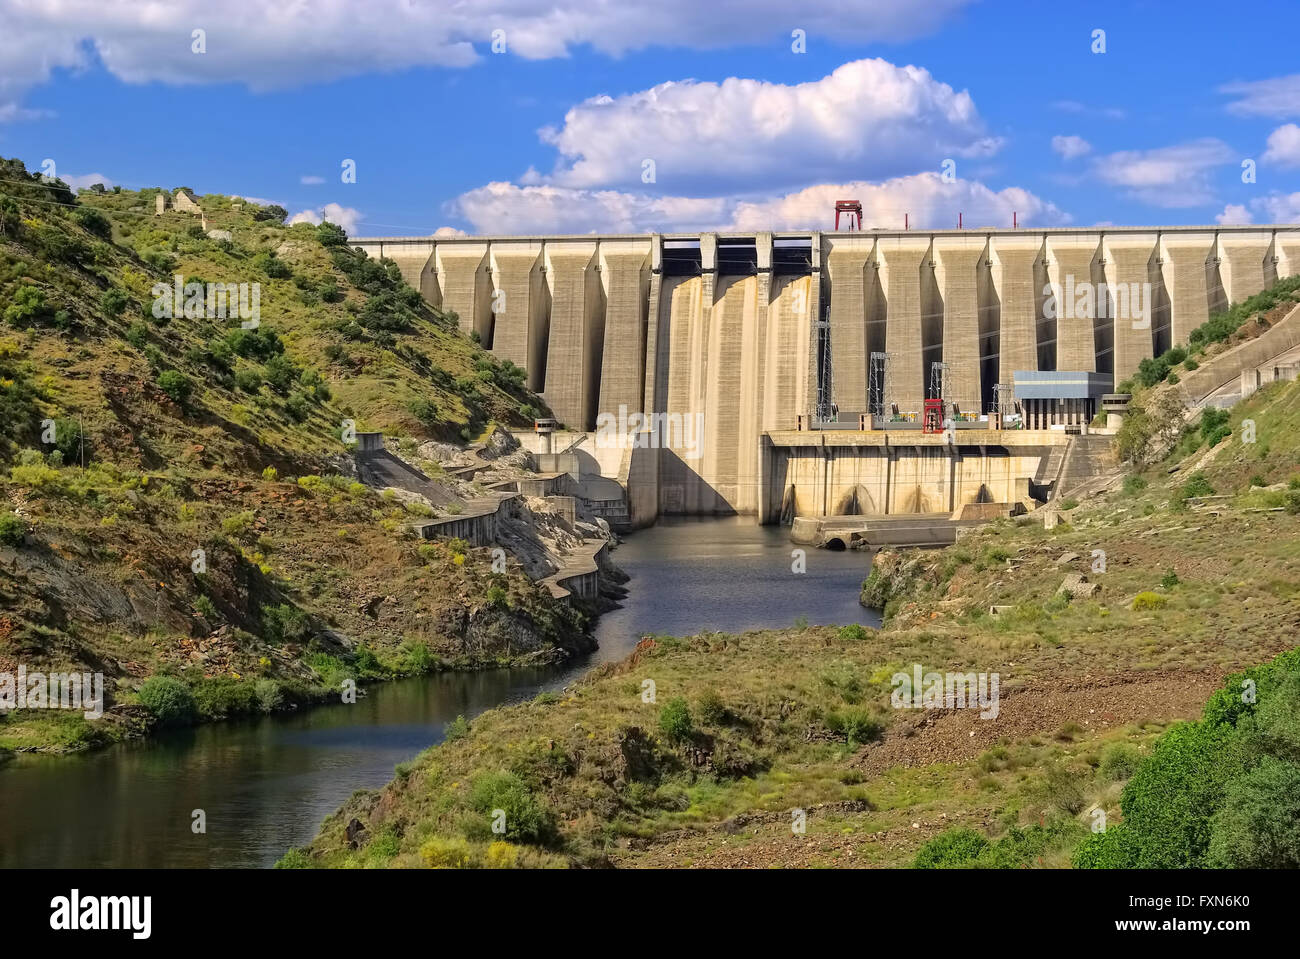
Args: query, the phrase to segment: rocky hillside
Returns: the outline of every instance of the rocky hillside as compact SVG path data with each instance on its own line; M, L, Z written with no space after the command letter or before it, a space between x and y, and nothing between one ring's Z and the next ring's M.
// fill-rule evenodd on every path
M72 192L3 160L0 181L0 674L19 669L104 672L109 710L98 722L64 709L0 712L0 748L74 748L144 731L161 721L186 721L285 708L337 693L342 679L375 680L434 669L565 658L590 646L582 615L534 584L517 564L493 573L490 556L459 541L421 543L408 529L413 521L458 511L478 490L427 466L442 494L431 499L385 493L359 483L352 452L358 431L383 430L398 450L475 440L495 423L524 424L544 406L523 388L521 371L499 364L403 283L394 264L351 250L336 226L283 225L284 211L220 196L194 197L203 213L179 211L171 191L166 213L155 215L157 190ZM245 315L239 314L239 284L245 284ZM225 312L218 283L231 287Z

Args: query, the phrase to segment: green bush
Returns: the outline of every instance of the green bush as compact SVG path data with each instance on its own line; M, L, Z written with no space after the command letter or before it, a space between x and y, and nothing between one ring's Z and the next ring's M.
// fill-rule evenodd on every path
M444 731L444 741L449 742L454 742L463 739L470 734L470 725L463 714L457 716L452 722L448 723Z
M552 814L542 806L524 781L514 773L499 771L478 776L471 785L468 804L485 818L481 822L483 836L533 843L548 843L555 835L555 824ZM491 830L492 820L499 810L504 813L505 833L492 834Z
M1075 854L1075 865L1084 868L1197 868L1205 866L1211 834L1211 819L1222 804L1226 785L1242 775L1246 756L1233 728L1201 722L1178 724L1159 739L1151 756L1139 767L1120 795L1124 821L1086 840Z
M675 742L679 742L689 739L693 733L694 728L687 701L681 697L673 697L661 708L658 720L659 728L668 740Z
M286 603L278 605L264 605L261 610L264 635L268 642L278 643L302 641L310 632L309 616L302 610Z
M117 318L125 312L130 303L130 299L125 291L117 287L111 287L102 294L100 301L100 305L105 314L111 318Z
M27 529L25 521L15 513L9 512L0 513L0 543L15 548L23 545Z
M1200 497L1214 495L1215 489L1202 471L1195 471L1188 479L1181 489L1181 495L1186 498Z
M1228 783L1222 807L1214 820L1205 864L1213 868L1243 868L1294 869L1300 866L1300 764L1266 755L1256 767L1240 779Z
M1109 781L1118 782L1129 780L1142 762L1142 754L1134 747L1124 743L1116 743L1107 748L1103 754L1099 767L1099 771L1102 777Z
M304 422L310 415L310 407L306 398L300 393L294 393L285 403L285 410L288 416L295 422Z
M258 709L254 684L245 680L225 676L205 679L193 686L193 696L199 715L206 720L219 720L247 714Z
M245 368L239 370L235 373L234 380L236 387L242 391L249 393L256 393L260 390L262 383L262 378L256 371Z
M825 718L826 727L836 734L845 736L849 746L861 745L872 741L877 738L883 730L883 723L865 708L851 707L829 712Z
M164 676L153 676L144 682L139 691L140 701L154 716L161 726L182 725L193 722L197 712L197 706L194 694L184 682L176 678Z
M967 828L952 828L934 837L921 846L913 860L912 867L920 869L953 868L969 867L989 846L988 840L979 833Z
M854 623L840 628L837 633L838 637L842 640L849 641L858 641L866 639L871 635L869 630L868 630L860 624Z
M727 716L727 710L720 696L715 690L710 689L704 692L697 701L696 710L701 722L706 725L717 725L723 722Z
M410 411L423 425L430 429L436 428L438 421L438 413L437 406L427 398L419 397L410 404Z
M259 707L262 711L268 713L272 712L280 706L283 700L283 691L280 684L276 680L266 677L257 679L254 685L254 694Z
M159 376L157 382L158 387L177 404L183 407L188 403L193 387L192 381L184 374L176 370L165 370Z
M1126 495L1135 495L1148 487L1147 481L1142 476L1135 474L1131 474L1125 477L1123 485L1123 490Z

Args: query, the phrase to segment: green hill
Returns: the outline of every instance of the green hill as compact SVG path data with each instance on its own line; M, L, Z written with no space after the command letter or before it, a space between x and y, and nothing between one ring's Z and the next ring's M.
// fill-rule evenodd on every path
M341 678L379 679L448 666L494 665L509 658L559 659L587 645L580 616L516 571L501 575L464 543L419 544L404 529L429 508L384 497L354 481L349 445L354 431L379 430L400 440L472 441L494 423L522 425L545 407L522 387L522 371L499 362L458 332L455 319L427 307L390 261L368 259L332 224L283 226L284 211L213 194L197 197L203 215L170 209L155 216L157 190L81 192L28 174L18 161L0 161L0 561L0 674L19 668L103 671L110 713L94 723L66 710L19 710L0 715L0 748L75 747L149 729L159 713L141 705L140 689L152 676L173 675L189 689L197 718L214 718L336 695Z

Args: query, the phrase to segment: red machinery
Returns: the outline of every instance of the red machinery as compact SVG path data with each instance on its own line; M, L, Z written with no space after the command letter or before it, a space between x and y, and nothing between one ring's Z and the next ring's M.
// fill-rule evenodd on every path
M923 409L922 432L926 434L938 434L944 431L943 423L944 415L944 401L940 399L925 399Z
M863 205L858 200L840 200L835 202L835 230L840 230L841 214L846 216L848 230L862 230Z

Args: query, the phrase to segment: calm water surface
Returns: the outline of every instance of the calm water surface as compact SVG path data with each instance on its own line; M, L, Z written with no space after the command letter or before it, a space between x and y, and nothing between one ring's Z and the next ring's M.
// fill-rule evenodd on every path
M602 616L596 625L599 651L569 667L436 675L373 687L356 705L319 706L299 713L182 730L144 744L123 744L90 754L65 757L19 756L0 769L0 867L266 867L291 846L308 842L321 821L357 789L379 787L392 778L394 766L443 738L445 726L459 714L471 717L489 708L561 688L596 662L624 658L642 635L789 626L797 622L879 624L878 615L857 605L858 589L870 566L867 554L807 550L807 573L794 575L787 529L755 526L748 518L667 521L628 537L613 558L632 577L623 607ZM198 808L206 812L207 834L191 832L191 813Z

